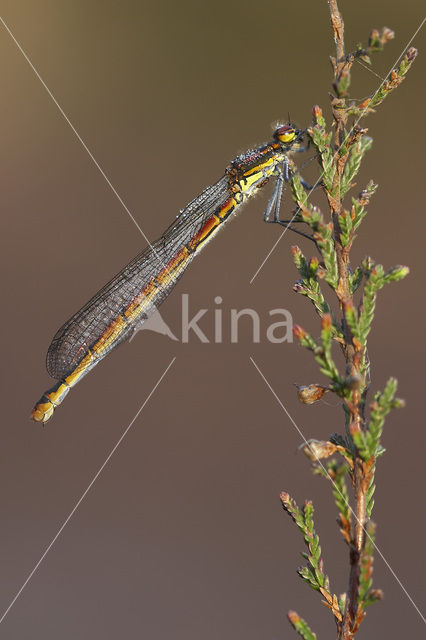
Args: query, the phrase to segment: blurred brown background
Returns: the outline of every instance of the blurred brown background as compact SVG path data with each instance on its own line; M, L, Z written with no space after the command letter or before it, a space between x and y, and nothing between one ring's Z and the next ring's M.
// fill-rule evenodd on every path
M248 359L252 355L306 437L325 438L343 425L343 414L334 397L315 407L299 406L292 383L309 383L321 379L310 356L296 345L252 344L248 322L234 345L225 329L224 344L201 344L194 335L187 346L147 330L111 355L72 392L45 429L28 421L31 406L51 383L44 369L45 353L55 330L146 243L4 28L0 29L2 94L0 147L3 313L0 586L0 611L4 611L171 360L175 363L4 621L0 635L7 639L143 638L276 640L293 635L284 615L292 607L307 618L320 637L335 637L332 617L296 575L303 540L279 505L279 490L289 490L299 502L313 498L327 569L337 594L346 588L348 554L335 525L335 511L327 484L311 475L306 460L298 451L300 437ZM327 107L330 72L328 56L334 53L326 2L237 1L3 2L1 15L149 238L157 238L183 205L221 175L228 161L250 146L269 140L272 122L290 115L301 127L308 124L313 103ZM408 408L388 418L384 440L387 452L379 464L375 514L378 546L418 606L424 606L424 447L424 252L424 141L419 130L424 116L425 30L413 41L422 51L407 81L366 123L375 141L358 181L361 188L371 177L380 185L354 251L356 260L368 253L385 265L410 264L411 277L382 291L370 344L373 389L382 388L387 376L396 375ZM190 310L211 309L200 326L212 338L214 297L220 294L225 318L231 308L253 307L266 323L269 309L284 307L304 326L318 333L311 306L290 290L296 275L288 247L299 240L287 234L252 285L248 282L281 232L261 222L267 193L252 202L195 262L162 308L164 319L179 333L181 293L190 293ZM423 19L421 2L342 1L348 49L367 39L370 28L386 25L396 30L396 39L374 61L374 71L384 76ZM372 608L359 636L364 638L420 636L424 624L380 557L375 557L375 584L385 591L385 602ZM352 95L360 98L375 90L380 80L360 66L354 67ZM316 174L313 162L304 174L310 179Z

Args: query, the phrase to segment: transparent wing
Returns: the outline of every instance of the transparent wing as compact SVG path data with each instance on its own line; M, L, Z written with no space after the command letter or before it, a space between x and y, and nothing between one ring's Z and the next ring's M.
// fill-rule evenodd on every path
M46 365L49 375L58 380L64 377L75 368L87 352L98 340L107 328L127 307L137 295L190 240L202 227L204 223L229 198L228 179L225 175L215 184L207 188L186 206L159 239L139 254L115 276L60 328L54 337L47 353ZM178 280L179 276L160 290L151 309L147 309L145 318L157 308L170 292ZM133 323L128 326L119 342L129 338L135 327Z

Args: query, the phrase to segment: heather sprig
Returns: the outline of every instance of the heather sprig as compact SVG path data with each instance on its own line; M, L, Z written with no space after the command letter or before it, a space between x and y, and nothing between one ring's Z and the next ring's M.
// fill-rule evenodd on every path
M290 611L286 614L290 623L298 634L305 640L316 640L317 636L310 628L305 620L298 615L295 611Z
M401 84L417 56L417 50L411 47L374 93L358 104L349 99L352 65L357 61L371 65L371 55L382 50L395 34L388 28L371 31L367 46L359 44L353 53L345 53L343 21L335 0L328 0L337 54L332 59L334 93L331 97L332 124L328 122L318 104L313 109L313 123L306 131L316 152L320 174L315 184L321 185L329 210L327 215L310 202L311 193L306 193L297 170L292 172L292 195L298 208L294 220L307 226L318 254L310 258L298 246L292 247L293 259L299 275L293 290L310 300L321 320L315 337L297 324L292 331L301 345L311 352L326 382L297 386L299 400L307 406L322 400L325 393L334 393L340 398L344 414L343 434L334 433L326 440L309 439L302 449L310 460L315 473L329 480L338 514L339 529L349 550L349 582L347 592L339 597L331 593L328 577L325 573L318 536L314 528L312 502L306 501L302 510L286 492L281 494L282 505L301 531L308 551L303 554L308 564L297 571L309 586L323 595L325 605L332 610L338 631L338 640L352 640L365 616L366 607L383 597L381 591L373 588L372 573L375 527L370 519L374 503L375 477L378 458L383 454L382 436L386 417L392 409L403 407L404 402L396 397L397 381L391 377L383 390L376 393L368 404L371 382L367 343L372 327L379 293L386 284L402 280L410 273L407 266L384 267L369 257L352 267L350 254L358 229L368 214L367 209L378 186L371 180L358 195L350 195L367 152L372 147L372 139L358 121L370 113ZM291 610L289 619L294 629L304 638L311 640L316 637L303 619Z
M308 551L301 554L307 562L306 566L301 567L296 571L302 579L314 590L320 592L324 599L323 601L324 605L331 609L336 619L341 621L342 617L342 613L339 608L337 596L330 592L330 586L328 577L324 571L324 564L321 554L321 547L319 543L319 537L315 530L313 517L314 509L311 501L306 501L302 509L299 508L294 500L286 492L282 492L280 496L283 508L290 516L302 533Z

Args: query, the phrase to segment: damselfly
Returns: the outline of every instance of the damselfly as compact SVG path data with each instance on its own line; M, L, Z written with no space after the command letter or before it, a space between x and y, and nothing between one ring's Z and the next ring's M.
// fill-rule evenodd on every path
M272 213L275 222L279 222L279 211L283 182L289 179L289 154L296 151L303 151L303 132L288 123L277 127L270 143L258 147L234 159L227 168L223 177L213 185L208 187L185 207L160 238L138 255L62 326L55 335L47 353L47 372L58 382L43 395L32 411L32 420L44 423L51 417L55 409L63 400L71 388L113 349L131 336L165 299L192 260L217 233L246 200L266 184L270 178L276 178L275 187L265 213L265 219L269 219Z

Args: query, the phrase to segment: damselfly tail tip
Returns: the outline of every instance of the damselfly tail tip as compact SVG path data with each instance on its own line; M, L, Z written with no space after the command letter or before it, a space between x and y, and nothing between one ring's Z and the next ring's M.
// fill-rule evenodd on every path
M59 380L56 384L47 391L44 394L34 408L31 415L32 419L37 422L43 422L43 424L51 418L55 409L63 400L70 390L70 386L63 380Z
M42 427L50 419L53 414L55 407L44 395L40 400L34 407L31 413L30 419L38 423L42 423Z

